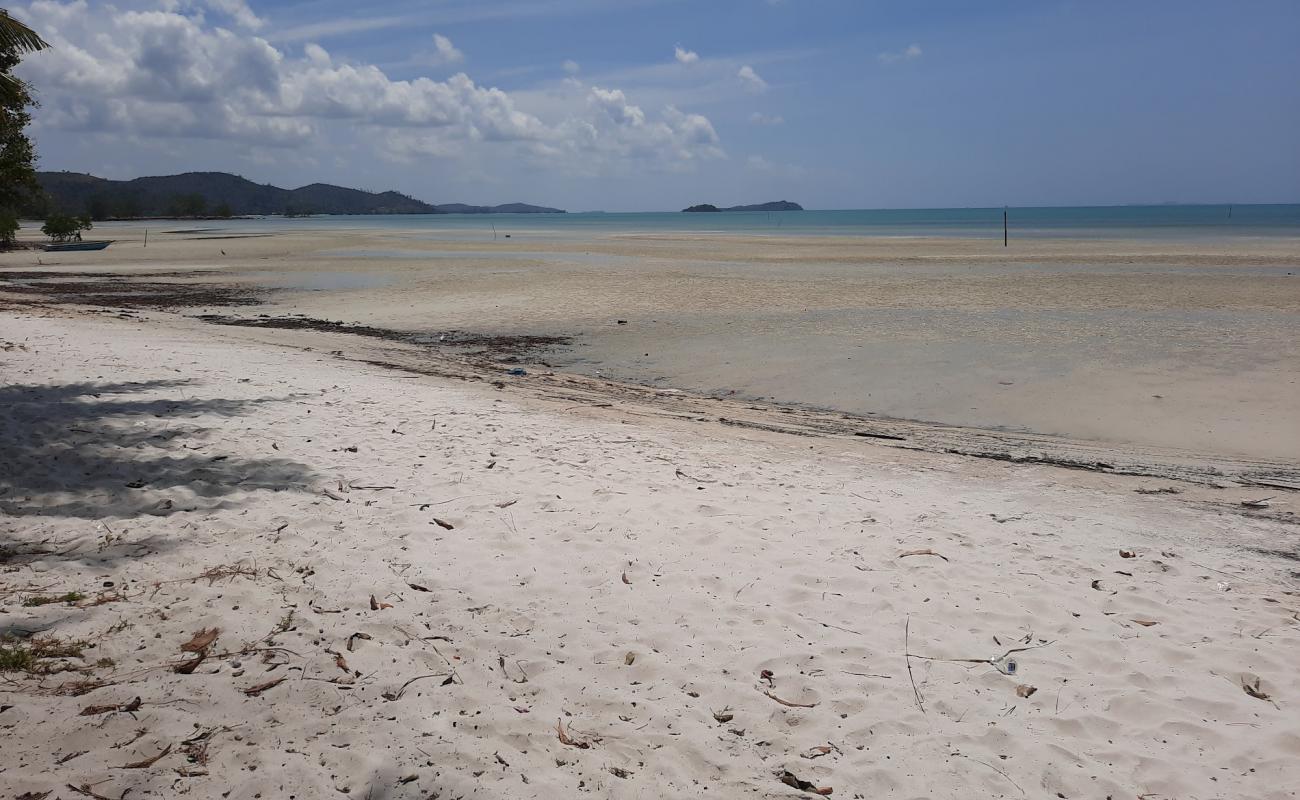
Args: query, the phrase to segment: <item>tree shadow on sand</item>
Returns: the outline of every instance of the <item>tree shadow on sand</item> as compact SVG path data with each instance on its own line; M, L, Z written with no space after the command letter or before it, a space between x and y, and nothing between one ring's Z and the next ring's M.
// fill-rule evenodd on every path
M174 388L182 397L188 381L153 381L130 383L85 383L54 385L13 385L0 387L0 514L12 517L75 517L89 519L116 519L210 509L234 502L236 497L257 491L305 490L315 475L305 464L278 458L248 459L221 452L209 435L212 418L233 418L250 412L255 407L283 399L157 399L157 392ZM124 396L150 392L151 399ZM5 532L0 527L0 547L5 546Z

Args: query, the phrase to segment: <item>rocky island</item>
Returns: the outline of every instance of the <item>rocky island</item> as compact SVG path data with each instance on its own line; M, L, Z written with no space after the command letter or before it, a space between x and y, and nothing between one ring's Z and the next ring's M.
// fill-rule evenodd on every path
M711 204L699 204L683 209L683 212L727 212L750 211L800 211L804 210L799 204L788 201L776 201L751 205L744 205L720 208Z

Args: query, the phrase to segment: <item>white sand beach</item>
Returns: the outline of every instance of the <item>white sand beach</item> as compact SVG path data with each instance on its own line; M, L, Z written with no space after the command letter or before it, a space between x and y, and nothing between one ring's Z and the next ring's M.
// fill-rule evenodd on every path
M1185 482L913 451L850 435L795 435L651 409L631 398L575 402L528 387L541 376L441 376L368 364L338 336L206 326L157 312L104 313L14 302L0 312L0 622L8 668L0 674L0 793L6 797L387 798L723 797L1294 798L1300 789L1300 584L1296 492L1230 480Z

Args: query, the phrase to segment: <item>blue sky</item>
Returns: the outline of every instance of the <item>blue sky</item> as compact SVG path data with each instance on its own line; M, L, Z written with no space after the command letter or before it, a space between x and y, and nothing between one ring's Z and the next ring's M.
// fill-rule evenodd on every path
M9 6L56 44L21 67L43 100L34 129L43 167L123 177L211 168L289 187L316 181L403 191L432 202L536 202L578 210L662 210L705 201L726 204L790 198L813 208L986 206L1166 202L1300 202L1300 5L1292 0L958 2L842 0L592 0L389 2L231 0L40 0Z

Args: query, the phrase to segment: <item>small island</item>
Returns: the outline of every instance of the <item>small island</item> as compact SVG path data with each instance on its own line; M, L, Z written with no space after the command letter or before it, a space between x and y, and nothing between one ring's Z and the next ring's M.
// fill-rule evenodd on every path
M788 201L776 201L751 205L744 205L722 208L709 204L694 205L683 210L683 212L730 212L753 211L800 211L804 210L799 204Z

